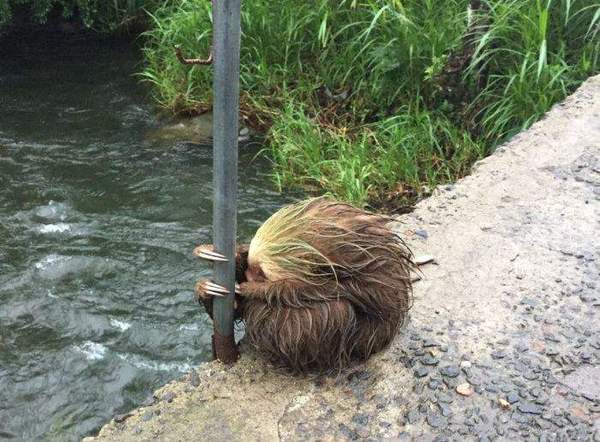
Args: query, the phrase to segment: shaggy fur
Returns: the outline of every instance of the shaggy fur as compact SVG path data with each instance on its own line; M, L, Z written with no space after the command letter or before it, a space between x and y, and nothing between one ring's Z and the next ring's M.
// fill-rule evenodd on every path
M411 252L397 235L386 226L390 218L369 213L325 198L318 198L301 202L284 208L277 212L259 228L248 249L242 246L238 248L236 274L240 288L238 299L238 314L246 321L246 336L250 343L277 363L301 372L309 370L328 371L343 368L353 359L364 359L386 347L397 333L411 304L411 292L410 272L414 267Z

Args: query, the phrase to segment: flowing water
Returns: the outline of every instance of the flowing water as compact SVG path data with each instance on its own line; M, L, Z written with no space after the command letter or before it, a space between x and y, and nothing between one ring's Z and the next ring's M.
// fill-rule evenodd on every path
M143 402L154 389L210 358L210 321L193 299L194 280L210 274L210 267L190 256L195 244L211 241L212 182L211 177L212 154L210 144L198 145L174 142L151 136L160 125L143 88L132 74L139 68L140 52L130 43L47 35L26 37L13 36L0 41L0 438L74 440L97 429L106 420ZM272 190L265 174L267 164L253 160L258 148L246 145L240 149L240 200L239 237L247 240L262 221L285 201Z

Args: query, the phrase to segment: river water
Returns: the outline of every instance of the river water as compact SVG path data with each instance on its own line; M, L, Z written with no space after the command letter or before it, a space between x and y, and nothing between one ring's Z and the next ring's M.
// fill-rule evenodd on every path
M210 267L190 256L194 245L211 241L211 145L194 145L152 136L161 125L143 88L132 74L139 69L140 53L132 43L43 35L12 36L0 41L0 438L74 440L95 430L112 416L142 403L156 388L210 358L210 321L193 299L194 281L210 274ZM253 159L259 147L242 146L240 156L240 238L248 239L261 221L283 204L284 198L273 191L264 173L269 166Z

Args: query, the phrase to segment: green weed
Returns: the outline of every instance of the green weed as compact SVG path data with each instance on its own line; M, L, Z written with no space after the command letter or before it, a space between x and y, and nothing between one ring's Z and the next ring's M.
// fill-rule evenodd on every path
M487 72L488 82L472 105L472 109L478 109L479 120L483 127L483 138L490 143L497 143L529 126L545 113L552 105L565 97L588 76L599 71L600 41L597 37L599 27L600 5L596 0L543 0L527 1L513 0L489 2L492 26L481 39L472 68Z
M247 0L243 3L241 63L242 107L247 118L267 131L266 155L273 161L273 178L280 188L298 187L314 192L328 192L337 197L361 205L385 199L386 195L418 195L423 185L430 186L454 180L468 172L473 162L490 152L497 144L532 123L591 74L600 70L600 6L596 0L487 0L484 24L476 30L474 54L463 74L460 91L450 90L442 81L448 60L460 49L469 25L468 0L449 0L442 3L434 0L316 0L311 2ZM188 56L206 56L211 41L211 13L209 3L203 0L169 1L152 15L154 26L146 35L146 67L141 76L151 82L158 103L177 112L197 112L211 108L211 69L183 66L177 62L172 46L180 45Z

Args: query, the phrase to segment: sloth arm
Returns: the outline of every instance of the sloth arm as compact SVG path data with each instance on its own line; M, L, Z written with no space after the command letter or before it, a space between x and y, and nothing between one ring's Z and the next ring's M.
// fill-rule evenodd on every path
M249 299L260 300L270 305L283 306L295 308L301 308L306 307L317 302L327 302L344 298L343 293L343 289L337 281L329 281L319 285L315 285L296 280L285 279L276 281L262 281L244 282L239 284L237 292L241 296Z
M254 300L264 302L270 306L279 307L302 308L310 307L317 303L345 300L364 313L377 318L382 319L395 314L397 308L401 308L401 303L396 291L375 282L364 283L360 285L353 284L352 279L332 280L317 285L293 279L285 279L274 281L250 281L239 283L235 293L243 299Z

